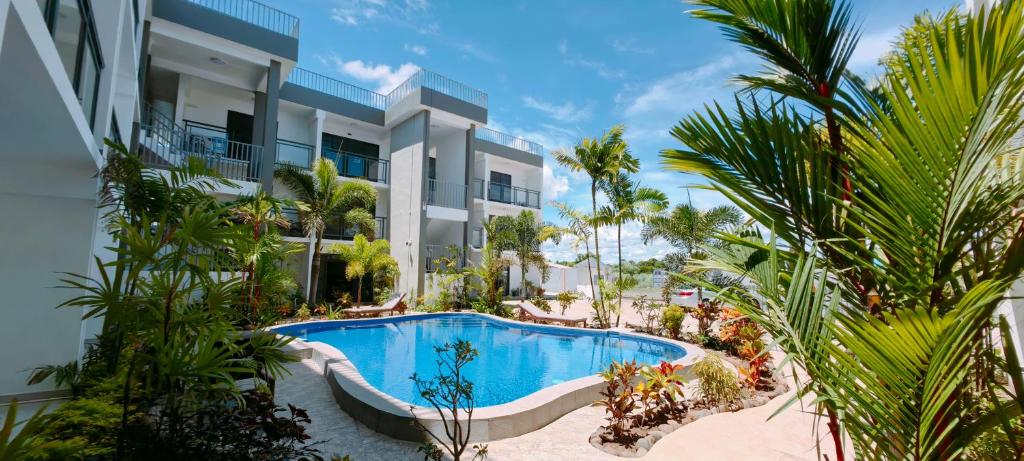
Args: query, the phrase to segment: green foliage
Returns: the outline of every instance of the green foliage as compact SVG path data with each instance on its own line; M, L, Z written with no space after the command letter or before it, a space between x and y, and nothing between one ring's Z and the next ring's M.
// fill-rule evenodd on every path
M606 428L611 432L611 439L604 441L620 443L628 447L633 445L639 437L629 431L629 423L632 418L632 414L638 407L637 397L634 393L633 381L638 375L639 369L635 361L629 362L613 362L608 369L598 374L605 380L605 388L601 390L600 394L603 398L596 403L604 408L609 424Z
M305 321L309 320L312 316L311 312L305 302L296 310L295 317L300 321Z
M463 368L479 356L478 351L468 342L460 339L453 343L446 343L442 346L435 346L436 360L438 371L434 377L425 379L414 373L410 378L416 387L417 392L434 407L441 417L444 428L444 437L438 435L416 420L417 426L444 448L457 461L465 450L471 437L472 419L475 406L473 384L464 377ZM428 458L437 450L426 450Z
M570 308L573 303L580 298L578 293L574 291L564 291L558 293L555 297L556 301L558 302L561 309L560 314L564 315L566 310Z
M539 297L534 297L530 299L530 302L539 308L543 311L547 313L551 313L551 308L550 304L547 299L537 296Z
M117 444L123 409L120 405L105 398L80 398L63 404L51 414L51 419L40 436L49 441L46 446L26 459L33 460L65 459L70 460L103 459L112 458L116 452ZM130 411L130 422L134 424L140 416Z
M19 461L35 455L49 448L49 444L41 434L53 417L45 414L45 407L38 410L30 417L22 421L17 421L18 405L17 401L12 401L7 410L3 423L0 427L0 461Z
M678 339L680 335L685 318L686 312L683 308L674 305L670 305L662 311L661 326L669 332L670 336L674 339Z
M498 216L493 218L493 233L488 234L488 244L494 245L494 251L512 251L516 257L515 263L520 267L520 280L525 281L529 268L534 267L540 271L543 280L547 280L549 276L549 268L544 255L541 251L541 245L548 241L559 242L561 237L561 229L552 225L538 222L539 215L529 211L523 211L515 216ZM522 289L520 293L521 301L529 297L528 289Z
M351 245L343 244L337 244L332 246L329 251L338 255L339 259L346 263L345 277L349 280L357 279L356 296L356 305L362 305L362 287L363 279L368 275L372 275L375 281L387 283L398 276L398 263L390 254L390 246L387 240L382 239L370 241L362 234L357 234ZM381 286L375 283L374 289Z
M636 424L642 427L653 427L664 423L671 419L679 419L687 410L683 388L684 380L682 375L683 365L674 365L663 361L657 366L645 366L640 369L640 375L644 381L636 386L635 392L640 395L640 405L643 411L635 417Z
M698 395L702 398L711 406L730 403L740 396L740 389L736 375L728 369L720 357L714 353L708 353L691 368L698 381L697 389Z
M635 298L632 303L634 309L643 322L642 327L645 332L653 333L658 323L662 316L662 305L655 302L645 295L640 295Z

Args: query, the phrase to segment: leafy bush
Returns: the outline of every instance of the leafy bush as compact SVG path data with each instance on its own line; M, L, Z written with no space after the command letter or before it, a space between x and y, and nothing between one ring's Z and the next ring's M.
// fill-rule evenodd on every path
M663 311L661 322L663 328L665 328L673 339L678 339L682 329L682 325L686 315L686 313L680 306L671 305Z
M308 304L303 303L296 311L295 315L298 320L302 321L306 321L310 319L312 315L307 305Z
M393 289L386 287L375 288L375 293L374 300L375 304L379 306L384 304L393 297Z
M351 293L347 292L341 292L337 298L337 302L338 306L342 309L347 309L352 307L353 301Z
M454 461L459 461L469 442L471 425L475 404L473 390L473 383L464 378L463 368L480 354L469 342L459 339L454 344L448 343L434 348L437 358L438 373L430 379L424 379L415 373L410 377L421 397L430 402L442 417L445 440L416 420L416 424L428 435L439 443L452 455ZM435 459L440 450L428 443L422 446L419 451L424 452L428 459ZM465 416L465 420L460 420L460 414ZM486 453L486 445L482 449Z
M117 446L117 435L121 425L122 409L120 405L102 398L81 398L64 403L51 414L51 419L40 435L49 442L25 459L32 460L66 459L70 460L91 459L106 459L114 456ZM138 416L132 413L131 422L136 421Z
M645 380L636 387L636 391L639 395L642 412L635 419L639 426L652 426L664 423L669 419L681 416L686 410L685 400L682 386L684 382L681 373L683 367L663 361L656 367L646 366L640 370L640 375Z
M605 380L605 387L600 393L603 398L596 403L604 407L609 424L606 428L612 433L612 439L603 441L620 443L628 447L633 445L638 438L635 434L629 433L627 425L631 420L633 411L637 409L637 400L634 394L632 381L638 374L638 367L635 361L629 362L613 362L608 369L598 374Z
M547 300L542 297L538 296L530 299L530 302L539 308L546 313L550 313L552 309L548 300Z
M40 435L50 421L53 417L45 414L45 407L38 410L30 417L23 421L17 421L18 405L17 401L12 401L0 428L0 460L13 461L24 459L43 449L47 448L48 442Z
M766 346L762 338L765 333L761 327L735 309L726 308L722 310L721 319L723 323L720 329L720 337L735 355L748 362L748 366L741 368L740 372L744 375L746 385L753 389L763 390L773 388L769 378L772 373L769 363L770 357L766 350Z
M324 303L319 303L313 310L313 314L319 316L323 316L327 315L329 311L329 307L328 305Z
M579 299L579 294L573 291L564 291L557 294L555 298L559 304L561 309L561 315L564 315L566 310L571 307L572 303Z
M635 298L632 304L634 309L640 317L643 324L643 331L653 333L655 330L655 326L661 316L662 305L652 300L647 295L640 295Z
M698 334L704 336L710 335L713 322L718 319L723 305L722 300L715 300L704 298L696 307L691 309L692 313L698 324Z
M693 366L693 372L698 380L698 394L711 406L731 402L739 397L740 389L737 383L737 378L725 365L721 358L717 354L709 353Z

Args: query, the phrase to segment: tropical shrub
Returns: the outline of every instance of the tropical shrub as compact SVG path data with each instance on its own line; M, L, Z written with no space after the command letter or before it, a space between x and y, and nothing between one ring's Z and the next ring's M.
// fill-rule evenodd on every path
M41 408L28 418L22 421L17 421L18 407L18 401L12 401L7 410L3 423L0 427L0 461L19 461L35 455L47 449L49 444L41 434L53 417L45 414L46 407Z
M338 295L336 299L337 305L342 309L347 309L352 307L353 301L351 293L343 292Z
M542 297L539 296L531 298L530 302L539 308L546 313L550 313L552 309L551 308L549 301Z
M636 392L640 397L641 413L636 416L635 421L640 426L653 426L661 424L672 418L677 418L686 412L685 398L682 387L684 383L683 377L681 374L683 367L663 361L656 367L648 366L641 368L640 375L644 380L636 386Z
M561 310L559 314L564 315L566 310L568 310L575 301L579 298L579 294L574 291L564 291L558 293L555 298L559 305Z
M300 321L306 321L308 320L313 316L305 302L300 307L300 308L296 310L296 318Z
M692 371L698 380L697 393L710 406L730 403L739 397L741 390L737 383L737 376L729 370L719 356L714 353L709 353L692 367Z
M471 426L475 403L472 383L464 377L463 368L478 357L478 351L468 342L460 339L453 343L446 343L442 346L435 346L436 360L438 372L433 378L425 379L414 373L410 378L416 387L417 392L435 408L441 416L444 429L443 437L435 433L416 420L416 425L448 452L455 461L459 461L468 444L471 434ZM440 450L425 445L419 449L430 457L430 453L436 453ZM486 445L482 449L486 453Z
M603 441L620 443L628 447L633 445L639 437L629 431L629 424L632 418L632 414L638 407L636 396L634 394L633 381L638 375L639 371L636 361L630 362L613 362L608 369L598 374L605 380L605 388L599 393L603 398L596 403L604 408L609 424L605 427L611 434L611 438Z
M331 308L325 303L321 303L317 305L313 310L313 314L317 316L326 316Z
M635 298L632 303L634 309L641 319L644 332L654 333L656 326L662 315L662 305L652 300L647 295L640 295Z
M331 247L330 251L337 254L340 260L346 262L345 276L348 281L356 280L356 305L362 305L363 280L368 274L373 277L373 289L382 286L391 286L391 280L398 275L398 263L390 254L390 246L387 240L380 239L369 241L363 234L357 234L351 245L338 244ZM351 307L351 294L347 299Z
M765 331L748 317L745 316L737 310L729 308L724 308L721 315L722 324L719 330L719 336L723 343L728 346L733 354L748 362L748 366L740 368L740 373L747 379L743 380L747 386L753 389L766 390L772 387L769 377L772 373L770 365L770 356L766 350L766 346L763 339Z
M60 405L51 415L51 419L39 436L49 442L26 460L76 459L106 459L113 458L116 452L123 408L108 397L101 398L79 398ZM129 410L129 424L138 424L139 415Z
M670 336L674 339L679 339L686 313L684 309L678 306L671 305L662 311L661 326L667 330Z
M689 310L698 322L698 329L697 334L700 336L712 336L711 328L714 322L719 319L723 306L723 302L718 299L705 299L699 302L697 306Z

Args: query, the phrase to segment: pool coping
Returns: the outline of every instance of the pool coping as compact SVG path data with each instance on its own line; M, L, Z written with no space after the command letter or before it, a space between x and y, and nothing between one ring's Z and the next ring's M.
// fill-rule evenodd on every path
M401 440L424 441L427 436L413 423L417 419L431 431L439 435L444 433L442 419L434 408L418 406L398 399L376 388L365 380L355 365L338 349L325 343L313 341L307 342L295 337L288 346L293 352L316 363L328 383L339 406L355 419L376 431ZM519 436L541 428L570 412L599 400L604 381L598 375L590 375L546 387L508 403L475 408L470 429L470 442L483 442ZM704 356L705 352L695 345L665 338L619 329L600 330L588 328L556 326L516 321L488 314L463 312L442 313L411 313L393 318L412 321L417 317L461 316L472 315L484 317L497 322L518 326L528 325L541 330L576 331L592 334L611 333L670 344L682 348L687 354L671 363L683 366L683 374L690 374L690 367ZM268 329L325 323L351 324L370 323L363 319L345 320L320 320L277 325Z

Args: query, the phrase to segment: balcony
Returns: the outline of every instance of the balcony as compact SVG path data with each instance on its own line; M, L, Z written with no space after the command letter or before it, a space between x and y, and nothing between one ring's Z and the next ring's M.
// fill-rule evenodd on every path
M329 239L351 241L360 232L357 227L349 225L343 225L340 219L336 219L327 223L323 238ZM387 218L383 217L375 217L376 224L374 232L374 239L387 239Z
M481 127L476 129L476 139L485 141L533 154L539 156L544 156L544 150L543 146L537 143L518 137L486 128Z
M421 88L426 88L451 97L477 106L486 109L488 102L488 95L482 91L434 72L425 69L421 69L387 95L388 108Z
M474 179L474 198L485 199L494 202L502 203L531 208L540 209L540 192L535 190L497 183L485 181L482 179Z
M296 67L291 72L288 78L288 83L350 101L382 111L387 109L388 105L387 96L314 72Z
M153 18L170 22L278 56L290 61L298 61L299 18L254 0L151 0L151 14ZM164 30L168 39L192 45L207 46L202 40L196 41L184 34Z
M155 110L148 103L143 103L143 112L140 125L139 146L139 154L144 163L150 167L165 169L174 166L181 166L190 158L199 158L209 167L228 179L253 182L261 181L262 146L228 140L224 128L193 122L189 122L184 129L178 125L171 119Z
M315 147L310 145L296 142L278 139L276 147L276 165L282 165L287 164L302 168L310 168L313 160Z
M389 163L387 160L369 157L357 154L326 148L321 148L321 156L335 162L340 176L363 179L372 182L383 184L388 184Z
M431 205L464 210L468 208L467 203L467 185L441 181L434 179L429 179L426 201L427 205Z
M431 244L427 244L426 247L425 259L426 271L431 272L447 269L460 269L465 267L465 252L456 246L450 246Z

